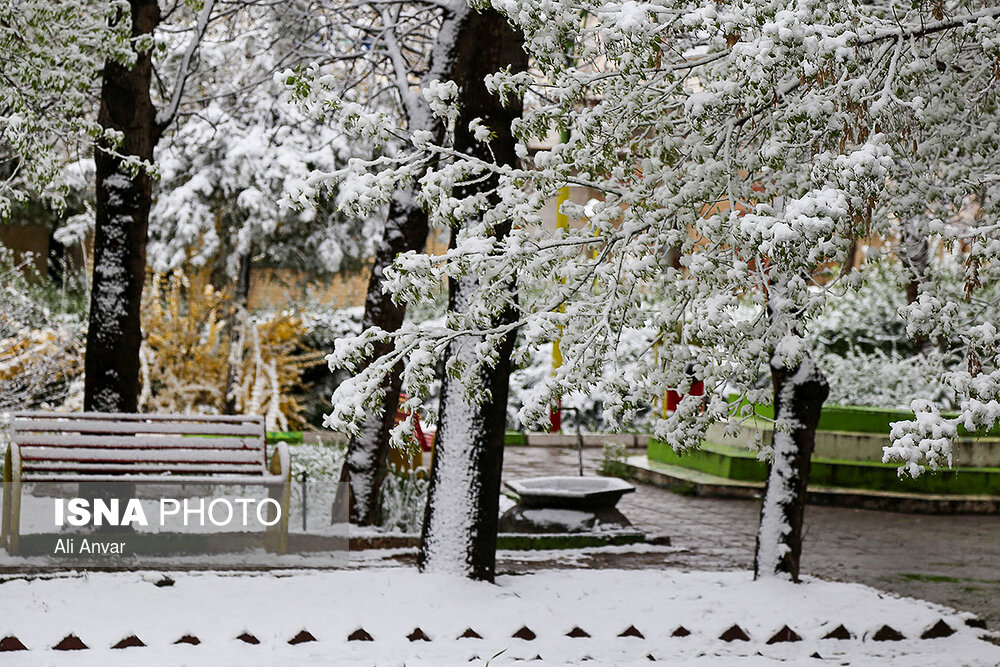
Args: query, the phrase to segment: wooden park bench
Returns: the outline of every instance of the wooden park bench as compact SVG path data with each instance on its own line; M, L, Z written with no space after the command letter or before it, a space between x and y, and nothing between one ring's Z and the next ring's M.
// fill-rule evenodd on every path
M264 422L260 416L23 412L14 414L4 470L4 497L1 545L10 554L17 554L20 530L21 484L36 482L116 482L268 486L270 496L281 506L281 520L266 529L265 544L269 551L286 553L291 477L289 452L286 443L278 443L268 466Z

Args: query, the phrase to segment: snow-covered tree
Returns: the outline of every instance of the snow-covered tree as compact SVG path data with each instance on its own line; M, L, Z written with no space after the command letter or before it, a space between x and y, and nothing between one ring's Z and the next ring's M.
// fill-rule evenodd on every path
M158 110L151 96L154 34L163 19L157 0L130 0L128 11L120 9L113 22L129 25L134 61L125 65L112 59L104 62L98 121L105 134L115 137L115 143L100 137L95 145L96 193L93 272L85 364L84 409L97 411L136 412L140 386L139 350L141 342L140 313L141 295L146 272L146 246L152 188L154 150L164 130L172 123L178 113L193 58L214 10L215 0L205 0L192 29L187 49L173 77L170 97Z
M349 91L359 55L350 37L358 34L343 3L332 0L318 3L270 3L244 2L211 23L201 41L198 61L189 78L192 93L184 102L175 128L160 141L156 156L161 177L155 185L150 234L150 263L157 272L178 268L207 268L216 286L235 284L226 323L231 349L239 349L239 333L251 327L247 310L252 264L279 265L317 278L357 267L371 254L379 226L376 217L348 218L337 211L330 193L308 208L292 209L280 205L313 170L334 170L351 154L370 156L373 150L359 142L350 145L336 129L305 113L287 99L287 90L274 76L277 71L306 62L321 62L329 79ZM237 410L240 361L234 355L229 364L225 410ZM163 62L177 61L184 55L183 35L165 34L162 40Z
M299 263L306 269L336 271L346 254L360 255L367 244L352 242L341 217L329 213L295 213L281 210L276 203L286 194L284 187L315 168L332 169L344 148L337 136L308 121L279 99L281 90L273 81L273 71L306 60L357 57L349 53L336 53L344 42L336 32L338 3L274 3L251 0L222 4L206 2L177 2L160 10L156 1L133 3L131 17L136 66L128 68L105 67L100 122L123 136L121 156L100 146L95 155L97 178L94 275L88 339L86 404L89 409L133 410L138 383L139 303L145 274L149 220L155 194L155 217L149 249L154 270L168 270L188 261L195 266L217 256L227 275L240 275L237 297L246 296L250 261L256 253L310 258ZM359 238L364 236L364 221L352 224ZM165 177L154 191L152 175Z
M65 161L74 159L98 137L103 137L113 146L116 138L99 125L91 109L99 87L100 71L106 61L129 64L135 56L130 52L128 27L116 18L129 10L125 0L68 0L56 3L45 0L1 0L0 5L0 128L0 221L10 216L12 206L31 197L43 197L60 206L66 185L60 178Z
M494 2L524 32L534 72L502 72L488 79L497 93L529 97L537 102L512 128L521 157L528 161L527 141L547 137L553 129L572 129L569 141L537 153L523 169L431 143L419 132L409 137L414 150L394 162L363 163L330 177L350 184L359 210L387 196L389 183L413 173L418 159L443 159L421 179L421 195L435 222L486 219L466 227L443 257L404 254L386 274L397 300L420 300L444 277L475 276L478 289L443 325L405 327L394 335L372 330L337 347L334 361L358 360L375 341L393 340L394 349L337 390L331 425L349 429L362 418L383 374L405 358L404 389L418 397L440 352L457 337L473 333L484 337L456 375L476 387L470 365L496 366L507 334L518 328L523 337L515 358L551 340L561 326L564 363L519 411L524 424L543 425L553 396L594 387L607 397L605 421L625 426L641 404L653 404L668 388L685 392L694 378L705 381L708 397L684 397L676 411L655 424L656 435L679 449L698 446L710 422L746 414L726 396L777 403L776 437L757 550L758 575L798 576L802 507L812 432L827 390L821 371L809 356L805 330L831 291L863 282L867 270L855 267L858 239L874 235L893 238L902 223L972 245L966 272L969 298L975 300L979 283L995 282L996 260L996 66L1000 9L978 2L920 5L827 3L810 0L719 5L688 2L567 3L536 0ZM964 401L963 422L978 429L1000 416L1000 371L995 370L996 324L988 320L965 330L970 371L949 377ZM552 232L539 223L542 203L564 184L587 186L605 194L588 212L568 201L561 210L578 222L568 230ZM895 430L896 454L911 461L942 456L948 435L929 406L916 423L920 439ZM913 334L951 326L952 299L925 287L907 311ZM515 277L524 288L516 321L496 323L509 301L500 296ZM517 220L508 237L498 240L489 221ZM490 194L461 186L489 176L496 184ZM649 343L638 355L618 343L624 337ZM570 60L561 50L565 43L574 45ZM771 391L758 381L771 375Z
M494 580L496 542L507 401L516 331L510 328L494 342L477 335L459 335L450 340L443 356L448 370L442 385L437 436L418 564L422 571L455 572L475 579ZM517 165L516 142L507 129L522 112L520 99L507 103L488 89L484 81L496 71L522 72L529 65L520 34L509 26L504 16L490 9L480 13L463 6L454 31L452 82L457 86L458 113L455 120L452 148L457 153L511 167ZM471 226L491 241L503 242L516 220L492 217L487 211L480 215L453 220L450 247L457 247ZM449 277L448 316L461 318L471 314L471 306L479 288L479 275L467 273ZM494 286L490 328L509 326L518 316L517 282L512 275L505 286ZM484 174L482 178L459 185L454 193L461 198L485 198L484 205L497 200L496 175ZM476 351L485 344L494 348L493 364L478 364Z
M314 170L330 171L342 165L350 155L371 155L371 148L358 143L350 146L336 129L307 115L287 99L287 89L273 77L276 72L308 62L324 62L330 78L349 88L357 53L345 48L345 31L351 31L348 20L337 13L343 9L338 2L270 4L248 2L212 23L201 41L197 66L190 75L190 90L174 128L160 142L156 156L160 177L154 187L155 200L151 214L149 256L153 269L161 273L181 267L210 267L219 282L239 276L250 268L244 258L254 256L258 262L295 267L311 275L332 274L356 264L371 253L377 226L372 218L350 219L338 213L331 201L293 211L279 203L298 193L293 190ZM185 52L184 33L162 35L163 62L179 60Z
M434 114L434 100L426 94L439 83L457 78L455 48L463 30L467 29L468 4L461 0L448 2L368 3L368 13L353 21L363 32L369 81L367 95L343 91L343 82L330 76L328 68L314 67L304 77L296 74L285 77L286 83L294 85L301 104L331 118L349 133L368 139L378 126L394 119L399 132L420 136L425 143L442 143L449 118ZM401 253L422 251L428 234L428 212L419 197L419 182L430 163L422 160L406 178L390 185L390 193L385 202L385 224L375 251L365 302L364 330L393 332L400 328L406 315L407 303L395 299L385 285L385 271ZM379 490L385 474L390 435L397 411L402 384L400 364L383 377L378 391L379 404L368 411L360 431L350 439L342 480L348 490L351 521L364 526L379 521ZM325 193L330 185L322 172L305 183L303 194ZM398 151L399 139L391 131L378 137L389 157ZM375 360L392 351L392 343L375 341L366 359ZM357 192L351 188L337 198L339 203L357 212ZM392 108L385 108L386 97L392 102ZM379 207L364 205L369 213Z
M425 145L441 144L450 125L453 150L513 166L517 159L509 129L511 120L520 115L520 101L507 105L485 88L485 78L501 67L522 72L527 60L516 33L510 30L504 17L493 11L475 12L463 1L430 5L412 4L382 9L373 29L373 57L385 63L406 124L394 127L324 85L316 85L317 75L287 77L285 82L296 87L303 103L330 111L346 131L362 136L370 133L387 144L408 136ZM421 569L459 571L475 578L493 579L497 512L512 333L505 337L500 367L491 369L467 365L478 342L475 337L456 338L443 352L451 370L443 385L438 434L420 560ZM368 334L391 334L402 327L406 304L386 289L387 271L399 254L419 252L426 238L428 221L424 201L419 197L421 180L433 169L435 157L413 155L402 179L351 185L341 191L340 206L353 212L369 211L382 197L365 193L359 186L375 186L388 206L388 216L369 284L363 325ZM349 444L342 481L350 482L351 520L365 525L379 518L378 497L401 385L401 359L373 374L373 398ZM467 275L449 281L448 312L462 317L468 294L476 290L476 277ZM496 238L504 238L512 221L488 218L472 221L458 215L452 222L452 244L458 241L466 224L487 225ZM370 361L381 361L394 350L388 337L373 342L355 366L363 372ZM408 37L426 14L440 23L428 26L434 37L422 54ZM478 193L493 199L494 180L488 177L464 187L466 197ZM514 319L516 299L512 280L505 289L507 307L496 318L498 322ZM453 375L469 372L477 375L475 396ZM355 159L347 170L367 181L366 162ZM332 182L323 174L313 179L320 188ZM396 444L401 446L405 427L395 429ZM455 101L462 110L449 108Z

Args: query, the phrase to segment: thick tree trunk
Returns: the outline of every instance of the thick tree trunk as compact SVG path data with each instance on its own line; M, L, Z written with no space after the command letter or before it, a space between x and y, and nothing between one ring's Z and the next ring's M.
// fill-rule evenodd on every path
M497 366L478 370L480 386L489 392L481 403L470 401L461 382L447 375L443 382L439 424L418 564L422 571L453 572L478 580L494 580L499 498L509 374L515 336L512 332L501 341ZM502 68L521 71L528 67L521 34L513 30L501 14L488 10L481 14L469 12L457 33L455 78L460 90L461 114L456 123L455 150L491 160L489 149L472 137L467 125L474 117L483 119L497 137L489 145L498 164L516 164L515 141L510 132L511 122L520 115L520 106L506 108L485 88L484 77ZM477 276L465 276L449 283L449 310L466 311L469 297L477 288ZM474 367L478 337L463 337L451 343L445 357L461 361L467 369ZM494 324L511 323L516 317L516 285L511 284L509 305L495 319ZM497 238L505 237L511 226L509 222L493 230ZM496 185L492 178L471 187L487 191ZM453 228L451 243L455 244L460 228ZM473 194L467 187L458 196Z
M139 392L140 305L146 266L146 241L151 198L151 178L144 170L133 175L121 162L98 146L95 151L96 181L96 224L94 244L94 264L85 361L85 386L84 405L86 410L114 412L136 412ZM152 71L150 53L138 53L135 65L130 68L108 61L104 68L98 120L102 127L122 132L123 142L117 149L121 154L151 162L160 131L156 122L156 111L149 96ZM157 0L131 0L132 37L152 34L161 19Z
M927 280L927 274L929 269L930 251L928 239L918 233L912 221L907 221L902 226L900 248L900 259L910 275L906 290L908 304L916 301L919 294L919 286Z
M755 578L784 575L798 582L802 541L803 520L811 458L815 443L815 435L823 404L829 393L827 381L815 362L807 355L796 368L786 368L778 359L772 358L771 367L776 424L773 439L773 460L769 468L757 537L754 564Z
M253 250L252 244L246 252L240 255L239 270L228 327L229 358L225 390L224 414L235 414L237 409L237 385L239 381L243 355L242 342L249 319L249 298Z
M911 221L907 221L902 225L900 251L900 258L910 277L906 287L907 304L911 304L917 301L921 285L929 279L930 249L928 238L917 233L915 224ZM930 341L925 336L918 336L913 339L914 350L919 353L926 352L929 348Z
M349 515L351 523L358 525L375 525L380 521L379 491L386 472L386 463L389 446L389 433L394 424L401 385L401 370L398 366L385 379L382 385L384 394L382 415L369 414L359 435L350 440L344 465L342 469L340 490L349 494ZM377 250L368 286L362 325L364 329L379 327L386 331L395 331L401 326L405 315L405 305L392 303L391 295L383 291L384 272L401 252L422 250L428 231L427 215L417 203L411 190L396 191L391 201L382 240ZM375 344L371 360L391 351L390 344Z

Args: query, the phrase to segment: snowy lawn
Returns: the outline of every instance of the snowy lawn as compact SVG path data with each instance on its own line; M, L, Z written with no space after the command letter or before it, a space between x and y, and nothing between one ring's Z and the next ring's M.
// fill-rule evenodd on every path
M497 586L437 575L419 575L408 567L352 571L296 572L262 574L175 573L173 586L156 586L165 576L158 573L96 573L35 580L8 580L0 586L0 636L16 636L30 650L3 654L4 665L258 665L321 664L352 665L427 665L504 664L540 657L543 664L646 665L652 659L674 665L725 665L818 664L917 666L1000 665L1000 647L978 638L986 632L965 625L968 615L925 602L894 597L864 586L811 580L799 586L779 581L753 582L747 572L617 571L542 571L531 575L499 577ZM768 640L786 624L803 639L799 642L767 644ZM941 619L957 632L947 638L919 639ZM69 652L50 649L72 633L90 649ZM873 636L886 623L906 637L898 641L876 641ZM718 638L736 622L750 640L726 642ZM842 640L822 638L842 623L854 637ZM116 650L109 648L134 634L146 645ZM185 635L198 638L199 644L174 644ZM366 634L374 641L348 641L348 636ZM409 640L417 627L428 640ZM251 644L237 638L245 632L260 643ZM689 630L689 636L672 636L680 625ZM577 627L590 636L567 637ZM470 629L482 638L458 638ZM294 637L316 640L288 644Z

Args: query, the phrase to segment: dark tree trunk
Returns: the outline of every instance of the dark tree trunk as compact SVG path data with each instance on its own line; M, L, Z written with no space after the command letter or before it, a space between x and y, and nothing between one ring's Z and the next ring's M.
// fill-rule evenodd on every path
M807 356L795 368L787 368L774 357L771 361L775 425L773 444L773 459L769 468L757 537L754 564L755 578L784 574L797 582L799 577L804 512L811 458L815 445L815 436L823 404L830 392L826 379L813 360Z
M920 285L926 281L929 267L930 251L928 239L918 233L912 221L907 221L902 226L900 248L900 259L910 275L910 280L906 286L907 302L912 303L918 299Z
M380 519L379 491L386 472L386 464L389 447L389 433L394 424L402 381L401 368L397 366L383 381L383 411L381 415L369 414L359 435L350 440L344 465L342 469L340 491L349 494L349 515L351 523L358 525L376 525ZM395 331L401 326L405 315L405 305L392 303L391 295L383 291L383 273L401 252L422 250L428 234L427 214L416 202L413 192L406 190L395 192L391 200L382 240L377 249L368 286L362 325L364 329L379 327L386 331ZM370 358L375 359L392 351L392 343L377 343Z
M249 301L251 278L253 255L254 250L252 243L245 253L240 255L236 287L234 294L234 304L246 310L249 305Z
M448 375L443 381L439 425L418 563L421 570L458 573L471 578L490 581L494 580L498 511L508 385L515 334L506 335L499 346L499 361L494 368L480 368L477 375L481 387L489 392L481 403L470 402L461 383ZM521 34L513 30L501 14L488 10L481 14L469 11L456 33L454 81L459 85L461 113L455 125L455 150L506 165L516 164L515 141L510 131L511 122L521 114L520 102L506 108L486 90L483 77L507 66L516 73L528 67ZM469 298L477 288L477 277L468 275L449 283L449 310L464 311ZM450 343L445 359L457 359L471 368L475 359L475 347L481 338L468 336ZM476 141L467 127L473 118L481 118L497 138L490 143L493 158L485 145ZM516 285L511 283L509 303L492 324L508 324L516 318ZM497 184L491 178L458 191L459 196L473 195L473 190L489 191ZM503 238L511 229L510 221L493 229L496 238ZM454 246L460 229L454 227L451 242Z
M907 221L902 225L900 249L900 258L910 277L906 287L907 304L911 304L917 301L921 285L929 279L930 249L928 238L918 233L912 221ZM916 336L913 340L914 350L919 353L928 351L930 342L925 336Z
M85 411L136 412L139 392L140 303L146 268L146 241L151 198L151 178L144 169L133 174L122 163L121 159L109 154L99 144L95 151L96 181L96 225L94 243L94 266L85 360ZM122 132L123 140L117 152L151 162L160 133L150 95L152 71L150 53L138 53L135 65L130 68L108 61L104 67L98 120L102 127ZM132 37L152 34L161 19L157 0L131 0Z
M242 350L238 349L249 319L248 312L250 286L253 252L252 243L245 253L241 254L236 287L233 299L232 310L228 325L229 359L225 389L224 414L235 414L237 409L237 397L236 386L239 379L239 373L242 362Z

